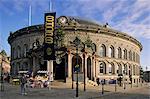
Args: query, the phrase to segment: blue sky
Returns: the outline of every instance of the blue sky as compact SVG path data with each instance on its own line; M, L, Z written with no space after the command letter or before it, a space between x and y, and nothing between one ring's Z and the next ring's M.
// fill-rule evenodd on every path
M97 21L101 24L105 24L107 21L111 27L115 29L126 33L134 37L139 40L142 44L143 45L143 49L141 53L141 66L145 69L147 65L150 71L150 0L52 0L53 4L53 11L56 11L57 15L57 17L63 15L71 16L75 16L89 19ZM28 17L29 5L32 5L32 25L39 24L43 24L44 22L44 13L48 11L49 7L49 0L0 0L0 44L1 48L0 49L5 49L9 55L10 53L10 47L7 41L8 36L10 31L14 32L15 31L24 27L28 26Z

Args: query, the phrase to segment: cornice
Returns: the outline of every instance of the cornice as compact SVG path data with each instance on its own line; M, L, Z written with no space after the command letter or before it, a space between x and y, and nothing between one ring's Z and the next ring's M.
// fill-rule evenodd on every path
M142 48L142 44L139 41L125 33L119 31L113 30L113 29L101 26L84 25L70 25L66 24L68 25L63 25L64 32L65 31L76 31L89 32L97 34L102 34L111 36L120 38L126 40L130 41L139 46L140 50L141 51L143 47ZM37 31L37 33L42 32L40 33L44 32L44 25L42 24L40 25L36 25L28 27L26 27L16 31L17 32L11 33L10 32L10 36L8 38L8 42L11 43L15 38L19 36L28 34L32 33L36 33ZM57 30L57 27L56 28Z

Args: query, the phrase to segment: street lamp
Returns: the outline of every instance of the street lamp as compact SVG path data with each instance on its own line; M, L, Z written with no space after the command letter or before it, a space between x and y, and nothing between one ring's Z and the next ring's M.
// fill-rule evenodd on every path
M76 65L74 69L75 69L73 72L75 71L76 73L76 97L78 97L78 78L79 66L80 68L78 61L78 49L80 44L81 46L81 42L79 38L77 36L74 41L70 43L74 44L74 45L76 48Z
M85 52L83 55L84 63L83 61L83 66L84 68L83 67L84 77L84 91L86 91L86 86L85 73Z

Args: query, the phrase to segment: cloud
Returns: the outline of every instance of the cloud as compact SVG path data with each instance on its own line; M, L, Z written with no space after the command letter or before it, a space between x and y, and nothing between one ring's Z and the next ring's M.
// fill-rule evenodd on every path
M101 22L105 23L108 22L111 26L120 31L128 33L128 34L138 38L139 37L150 38L150 0L62 0L64 1L58 0L52 0L54 5L55 10L60 13L62 13L58 15L68 15L75 16L84 17L98 20L101 24ZM14 11L21 12L23 11L25 7L29 6L31 3L33 10L33 15L37 10L42 12L48 11L49 4L49 0L18 0L1 0L0 8L4 9L5 12L10 14L11 16L13 13L17 13ZM11 11L9 7L8 9L9 2L11 2L12 9Z
M128 34L137 38L141 37L148 38L149 40L150 36L150 0L73 0L69 1L70 5L62 12L73 15L72 14L76 16L87 17L94 19L95 17L99 20L98 21L106 23L107 22L114 28L120 31L128 33ZM99 18L99 19L97 18L98 16Z

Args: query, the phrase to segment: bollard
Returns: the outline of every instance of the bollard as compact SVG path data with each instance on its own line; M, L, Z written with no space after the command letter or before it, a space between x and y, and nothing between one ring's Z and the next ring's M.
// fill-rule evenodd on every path
M117 90L117 84L116 86L117 81L116 79L115 86L115 93Z
M102 94L104 94L104 84L102 82Z
M124 91L126 88L126 83L124 81Z

